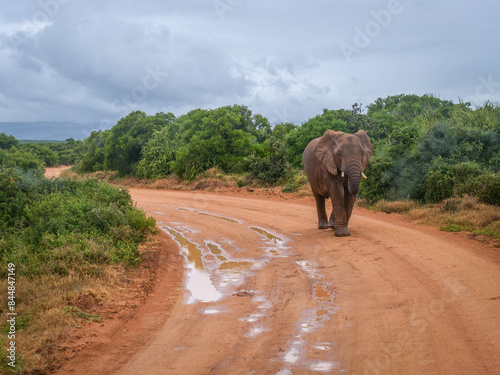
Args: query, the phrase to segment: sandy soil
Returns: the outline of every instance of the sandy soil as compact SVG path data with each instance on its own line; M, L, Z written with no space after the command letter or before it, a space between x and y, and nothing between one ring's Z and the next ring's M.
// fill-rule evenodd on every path
M414 225L402 216L355 209L350 223L351 237L336 238L331 230L317 230L314 198L282 199L196 192L185 192L131 188L130 192L137 205L156 218L162 232L160 236L162 247L153 288L144 303L135 310L134 315L103 334L99 323L88 326L94 338L69 361L63 364L57 374L310 374L314 373L381 374L500 374L500 257L498 250L462 236Z

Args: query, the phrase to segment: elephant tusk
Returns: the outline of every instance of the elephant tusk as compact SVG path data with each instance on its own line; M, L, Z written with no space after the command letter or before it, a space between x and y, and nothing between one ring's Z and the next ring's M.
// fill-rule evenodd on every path
M368 177L363 173L362 172L362 177L366 179L368 179Z
M344 172L342 171L341 177L344 178L345 176Z

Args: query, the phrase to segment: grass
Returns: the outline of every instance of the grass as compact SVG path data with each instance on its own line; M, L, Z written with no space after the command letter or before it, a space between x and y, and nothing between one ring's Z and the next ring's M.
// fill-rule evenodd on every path
M84 311L81 302L90 296L99 301L108 301L120 286L126 272L124 266L108 266L102 276L98 278L80 273L72 272L66 276L54 275L42 275L36 278L16 277L16 332L15 336L17 361L15 372L2 360L0 372L8 374L26 370L37 369L43 372L47 370L59 339L64 336L71 326L78 327L86 322L93 321L100 321L103 317ZM1 322L0 327L1 332L0 341L1 347L7 347L8 341L6 333L9 328L6 322ZM7 293L0 293L1 314L5 316L7 303ZM0 290L7 290L7 280L2 280L0 284Z
M0 190L6 192L0 195L0 260L4 266L0 269L0 315L7 317L9 303L9 292L14 286L14 281L8 278L8 273L15 273L15 328L16 368L12 371L5 356L0 357L0 373L47 372L51 370L58 341L70 327L80 327L83 323L99 321L102 317L95 314L97 307L96 301L106 302L116 292L130 270L137 267L142 260L139 244L146 244L157 231L154 220L132 205L131 197L125 190L91 179L46 179L31 172L0 170ZM10 324L4 318L0 323L0 347L10 348ZM8 269L7 264L15 264L15 272Z
M437 226L443 231L452 232L469 232L471 236L481 240L490 239L494 241L496 246L500 246L500 207L480 203L477 197L465 195L466 196L446 199L438 204L431 204L423 205L417 202L408 200L391 202L382 200L373 205L368 204L367 201L359 200L358 205L366 208L389 212L399 213L408 215L418 223Z

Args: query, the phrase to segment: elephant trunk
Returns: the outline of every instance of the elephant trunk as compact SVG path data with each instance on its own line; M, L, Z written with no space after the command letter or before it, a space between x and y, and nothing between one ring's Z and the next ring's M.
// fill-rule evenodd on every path
M345 173L347 174L348 178L348 189L350 194L354 196L358 193L360 185L362 171L360 166L356 165L355 165L347 168L346 167Z

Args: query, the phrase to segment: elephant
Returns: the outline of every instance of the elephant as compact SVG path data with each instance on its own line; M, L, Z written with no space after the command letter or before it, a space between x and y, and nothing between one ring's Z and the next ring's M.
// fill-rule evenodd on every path
M360 185L361 177L366 178L364 171L373 152L373 147L367 134L364 130L360 130L354 134L347 134L340 131L327 130L322 136L314 139L308 144L303 153L303 159L304 170L309 181L316 203L318 219L318 229L333 228L337 237L349 236L348 223L352 213L353 207ZM330 197L332 202L332 211L329 221L325 209L325 199Z

